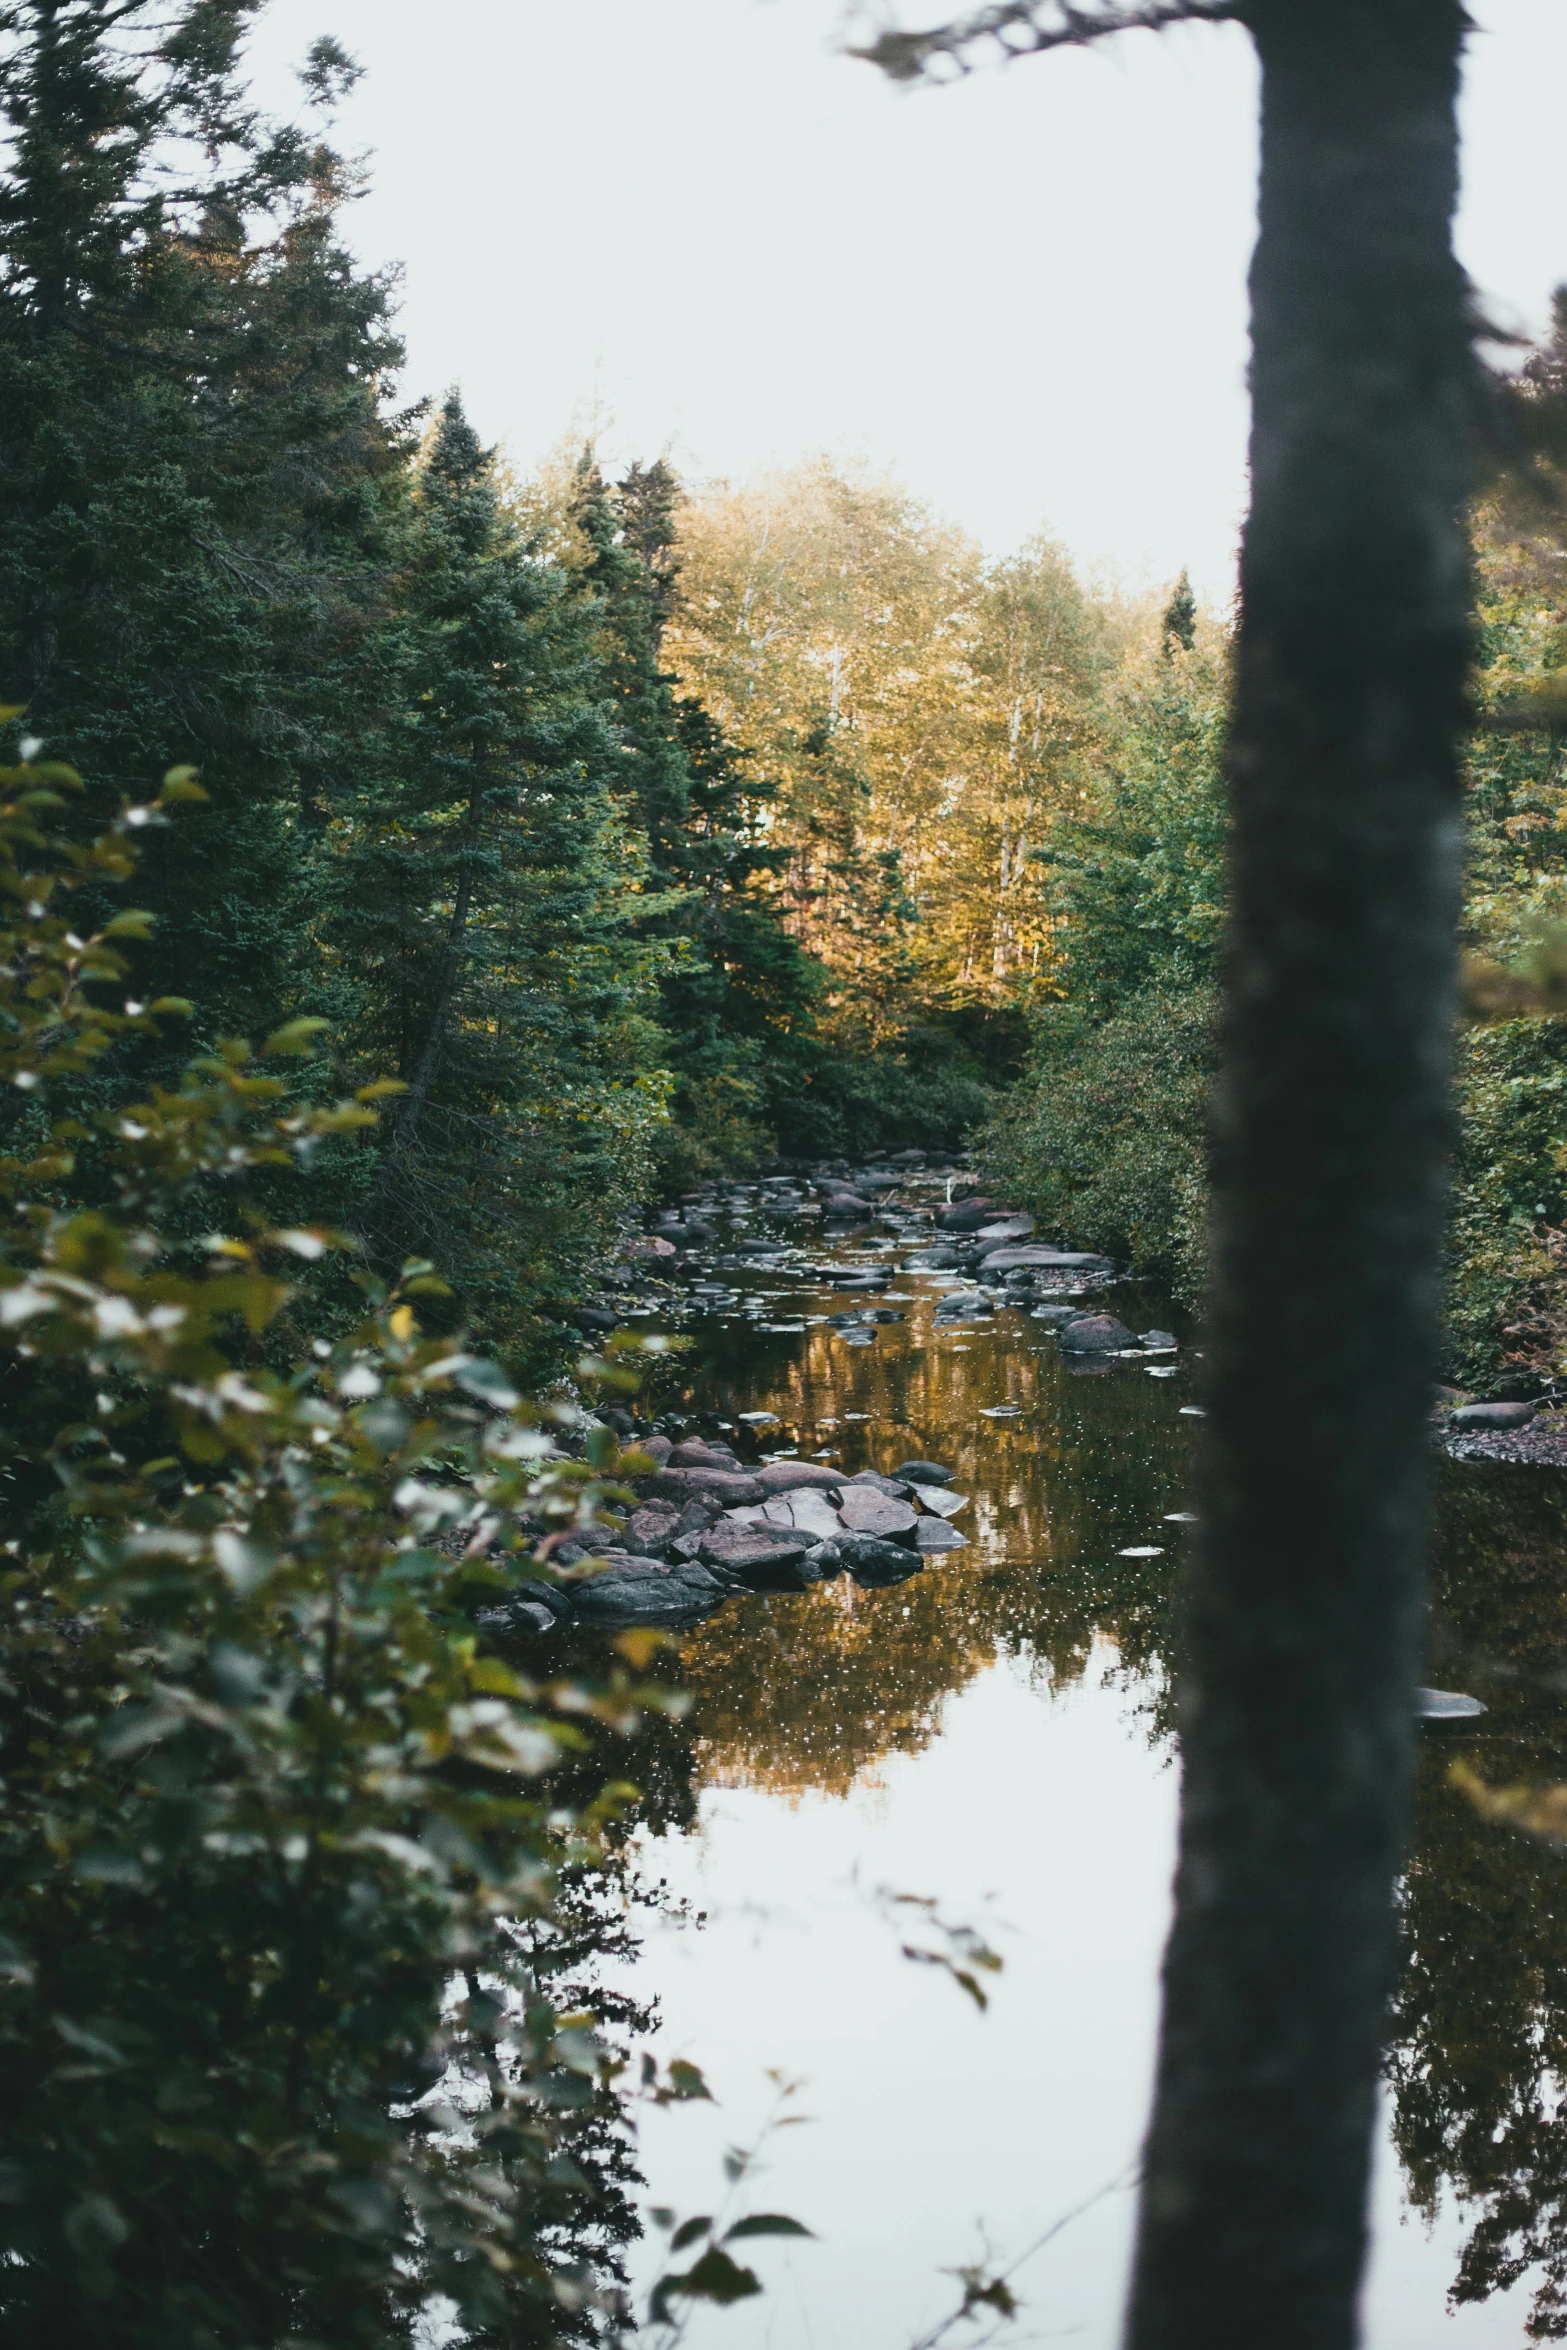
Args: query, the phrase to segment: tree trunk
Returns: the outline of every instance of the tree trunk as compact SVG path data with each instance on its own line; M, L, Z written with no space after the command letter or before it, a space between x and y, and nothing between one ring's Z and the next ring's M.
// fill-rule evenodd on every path
M1336 2350L1355 2341L1379 2055L1394 1961L1393 1894L1405 1840L1428 1516L1428 1417L1437 1353L1459 832L1455 750L1467 653L1467 576L1461 520L1468 371L1465 292L1449 243L1458 169L1454 110L1464 18L1455 0L1244 0L1264 71L1261 227L1253 268L1253 504L1245 541L1231 776L1234 820L1223 1074L1215 1116L1214 1274L1202 1526L1182 1627L1182 1844L1128 2334L1131 2350Z

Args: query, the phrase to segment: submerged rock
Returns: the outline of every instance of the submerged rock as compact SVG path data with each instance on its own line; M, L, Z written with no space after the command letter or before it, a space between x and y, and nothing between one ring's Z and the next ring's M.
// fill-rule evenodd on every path
M939 1464L924 1460L911 1460L899 1464L894 1474L897 1479L923 1486L943 1486L951 1483L953 1472Z
M732 1584L696 1561L680 1561L667 1565L650 1559L628 1558L611 1562L601 1573L573 1588L574 1614L584 1622L608 1627L692 1620L714 1609L730 1596Z
M955 1515L970 1506L970 1497L956 1494L948 1489L925 1486L917 1489L918 1498L926 1511L945 1519Z
M1080 1315L1060 1328L1060 1344L1064 1351L1080 1353L1103 1353L1136 1347L1138 1341L1135 1335L1114 1316L1102 1315Z
M924 1517L919 1520L914 1531L914 1547L918 1555L924 1557L938 1555L967 1546L967 1537L938 1517Z
M921 1572L923 1563L918 1553L911 1548L863 1534L845 1533L831 1547L857 1583L867 1588L884 1588L894 1586Z
M1113 1260L1093 1253L1065 1251L1041 1245L998 1246L986 1252L980 1260L981 1269L988 1273L998 1273L1025 1268L1039 1270L1074 1271L1113 1270Z

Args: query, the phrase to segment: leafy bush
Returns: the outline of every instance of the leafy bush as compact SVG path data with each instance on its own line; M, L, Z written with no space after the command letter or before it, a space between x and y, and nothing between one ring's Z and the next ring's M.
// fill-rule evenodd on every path
M1213 1063L1214 998L1209 987L1180 992L1150 987L1100 1023L1073 1006L1053 1005L1042 1019L1036 1073L995 1122L984 1141L986 1183L1028 1203L1043 1229L1074 1246L1100 1249L1168 1282L1185 1303L1199 1300L1204 1276L1205 1186L1205 1101Z
M132 842L190 785L180 777L84 847L64 836L68 771L25 766L0 773L0 1079L31 1114L1 1165L0 1338L6 1392L32 1401L10 1455L1 1595L0 2050L7 2086L0 2152L0 2338L160 2350L266 2350L284 2340L355 2350L407 2339L435 2295L479 2344L583 2338L597 2327L596 2271L633 2224L590 2176L616 2126L612 2056L587 2015L560 2007L562 1891L592 1881L619 1791L599 1783L566 1806L547 1777L597 1718L623 1729L645 1697L618 1668L604 1687L542 1683L485 1650L471 1620L545 1530L590 1525L614 1493L615 1440L601 1428L571 1460L493 1366L420 1329L421 1302L441 1285L420 1265L391 1288L360 1272L357 1324L278 1363L268 1352L301 1273L346 1250L329 1230L278 1224L255 1206L256 1186L375 1119L374 1099L296 1104L264 1063L309 1052L311 1023L196 1060L182 1083L103 1119L104 1199L73 1199L73 1158L88 1129L48 1116L51 1093L185 1007L122 1003L134 913L84 941L69 926L72 895L132 870ZM188 1237L191 1198L226 1201L223 1221Z

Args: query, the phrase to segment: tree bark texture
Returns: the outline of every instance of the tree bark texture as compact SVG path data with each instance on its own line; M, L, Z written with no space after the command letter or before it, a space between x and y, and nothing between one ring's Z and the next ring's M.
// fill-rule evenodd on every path
M1458 174L1455 105L1464 18L1454 0L1243 0L1263 69L1261 221L1253 268L1253 504L1246 532L1231 771L1233 831L1223 1070L1215 1114L1213 1284L1201 1525L1182 1626L1182 1841L1128 2330L1130 2350L1336 2350L1355 2342L1378 2068L1394 1958L1393 1895L1404 1848L1422 1612L1449 1114L1449 1050L1460 851L1456 751L1469 633L1463 518L1469 372L1466 293L1449 241Z

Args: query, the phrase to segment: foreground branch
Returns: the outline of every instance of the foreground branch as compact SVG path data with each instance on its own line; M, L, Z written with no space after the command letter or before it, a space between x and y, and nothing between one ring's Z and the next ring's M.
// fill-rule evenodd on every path
M990 49L1006 61L1071 45L1084 45L1113 34L1138 29L1160 29L1184 21L1221 22L1236 16L1235 0L1143 0L1141 5L1118 5L1112 0L1083 6L1079 0L999 0L924 32L885 31L867 46L851 49L850 54L877 66L893 80L913 82L941 63L963 75L975 70L972 53Z

